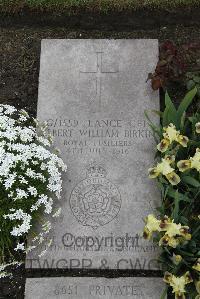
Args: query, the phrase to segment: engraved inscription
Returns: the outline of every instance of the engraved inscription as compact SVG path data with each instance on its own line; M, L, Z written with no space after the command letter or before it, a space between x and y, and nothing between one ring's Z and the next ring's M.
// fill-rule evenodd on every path
M143 287L140 285L109 285L111 284L104 285L98 284L100 285L94 284L88 285L81 285L81 286L76 284L74 285L68 285L64 284L66 285L56 285L54 291L53 290L53 295L58 296L67 295L76 296L80 296L83 292L87 294L90 298L94 298L98 297L105 298L114 298L117 296L124 298L130 297L131 298L145 298L145 295L143 291Z
M47 122L49 129L49 133L55 138L60 139L66 151L67 155L81 155L83 156L88 153L91 154L112 154L116 156L122 155L123 156L127 156L133 149L140 140L152 139L152 133L144 119L129 119L125 120L119 119L88 119L82 120L62 118L48 119Z

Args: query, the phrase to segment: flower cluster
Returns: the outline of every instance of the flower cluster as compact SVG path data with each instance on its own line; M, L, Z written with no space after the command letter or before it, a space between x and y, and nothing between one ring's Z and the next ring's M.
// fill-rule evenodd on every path
M3 256L3 252L18 251L22 251L26 252L40 244L45 235L49 232L51 223L45 220L44 214L49 218L59 216L56 200L61 198L62 184L61 172L66 170L66 166L61 158L59 158L56 152L52 152L52 138L48 135L46 124L40 125L36 120L31 118L23 109L19 111L14 107L7 105L0 105L0 186L1 190L0 203L1 208L0 219L0 228L1 234L0 238L1 250L0 263L4 263ZM26 242L27 235L32 229L36 222L39 222L39 218L42 219L42 227L40 235L34 238L35 243L27 247Z
M161 115L161 121L159 126L152 123L148 115L146 115L157 141L156 154L157 164L148 170L150 178L157 180L161 196L161 204L157 209L157 217L152 213L146 217L143 235L145 239L151 239L160 247L159 261L164 274L164 280L168 285L163 293L162 298L164 298L168 290L172 292L176 299L200 299L200 193L200 114L198 111L188 116L186 110L195 98L197 90L193 89L184 98L179 107L175 107L168 94L165 95L165 103L166 107Z
M197 148L195 155L187 160L182 160L175 162L175 155L166 155L162 158L160 163L157 163L157 167L149 168L149 178L156 178L160 175L165 176L169 182L173 185L179 184L181 180L179 175L176 172L176 168L178 168L177 171L183 172L190 169L196 169L200 173L200 148ZM167 151L169 146L174 142L178 142L180 144L184 147L187 147L188 141L189 143L189 138L180 134L180 132L176 130L176 128L172 123L166 128L164 128L165 133L163 133L164 139L159 143L157 147L162 153ZM199 131L200 124L199 122L195 124L197 134Z
M145 239L150 239L152 236L154 232L165 232L162 236L159 241L159 246L169 246L175 248L181 243L187 241L191 239L191 234L189 234L189 227L187 226L182 226L179 222L179 224L174 223L174 220L171 220L169 217L165 216L162 220L158 220L154 215L150 214L145 220L146 224L144 228L144 230L143 235Z

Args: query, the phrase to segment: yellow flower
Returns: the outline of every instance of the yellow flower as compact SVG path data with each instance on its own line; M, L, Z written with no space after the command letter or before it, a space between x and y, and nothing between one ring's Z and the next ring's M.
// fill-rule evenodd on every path
M165 152L168 148L170 144L170 141L167 139L162 139L160 143L157 145L157 149L161 152Z
M186 272L183 276L177 277L171 273L167 272L166 272L164 277L164 281L169 284L172 288L173 289L173 293L175 293L175 298L179 299L180 297L181 299L185 298L185 292L186 294L185 286L193 281L191 276L189 272Z
M174 142L174 141L180 144L184 147L187 147L187 144L189 140L188 137L184 136L180 134L180 131L177 131L175 126L171 123L170 123L168 127L163 128L164 131L163 136L164 137L161 141L157 146L157 148L160 152L164 152L170 147L168 146Z
M156 167L152 168L151 168L147 171L149 171L149 177L151 178L155 178L161 174L166 175L174 171L174 170L170 165L169 161L165 160L167 159L162 159L162 162L158 163Z
M165 133L163 134L164 138L168 139L170 143L170 145L173 141L177 141L178 139L179 134L180 136L180 131L177 131L175 126L174 126L171 122L167 128L164 128Z
M169 246L175 248L182 242L186 240L190 240L191 238L191 234L189 234L189 227L187 226L182 226L179 222L179 224L174 223L174 220L171 220L168 216L164 216L163 220L159 220L154 216L155 215L149 214L145 220L146 225L145 225L143 233L143 237L146 239L150 239L152 236L153 232L165 232L165 233L161 238L159 242L159 246ZM181 257L177 255L177 259L180 258L181 260Z
M171 163L172 162L166 159L162 159L162 162L160 163L158 163L157 167L156 167L159 174L160 174L166 175L171 173L175 170L170 166Z
M200 279L199 281L195 281L195 285L198 295L194 298L196 299L200 299Z
M154 215L150 214L150 216L149 214L145 220L146 224L144 228L143 237L146 239L150 239L152 235L153 232L161 231L160 225L161 221L157 219L156 219Z
M172 173L166 175L166 177L171 184L171 185L175 185L179 184L181 180L179 176L174 172L170 172Z
M182 226L181 226L180 222L179 224L177 224L173 222L167 225L166 233L169 237L173 237L180 234L180 230Z
M198 293L200 294L200 280L196 281L195 282L195 286Z
M146 239L150 240L152 236L152 232L151 232L145 227L144 226L143 234L143 238Z
M178 265L182 260L182 259L181 255L177 255L173 254L172 260L175 265Z
M187 226L182 226L180 230L180 236L183 236L185 240L191 240L191 236L192 238L191 234L187 233L189 232L189 227Z
M161 221L161 225L160 223L161 228L165 230L168 224L172 223L172 221L166 214Z
M155 178L159 176L161 174L165 176L169 181L172 185L177 185L180 181L180 177L175 173L174 168L171 167L171 165L174 161L175 160L174 156L168 156L168 155L164 157L161 162L157 164L157 166L148 170L150 179L151 178Z
M183 172L189 169L196 169L199 173L200 171L200 148L197 148L196 151L195 155L188 160L180 160L177 164L178 169L179 167L179 171Z
M198 259L197 263L192 267L193 269L199 272L200 272L200 259Z
M160 225L161 231L165 231L165 232L164 236L160 239L159 244L159 246L169 246L175 248L182 242L186 240L190 240L191 238L191 234L187 233L189 232L189 227L187 226L182 226L179 222L179 224L174 223L174 220L172 220L166 216L165 217L163 220L162 219Z
M169 237L173 237L180 236L184 237L185 240L190 240L191 238L191 234L188 233L189 229L189 227L187 226L182 226L179 222L179 224L174 223L174 220L171 221L173 222L168 224L166 229L166 233Z
M169 246L173 248L176 248L180 243L180 242L179 238L169 237L169 236L165 234L160 240L159 242L159 246Z
M146 227L151 231L159 231L160 229L160 223L161 221L156 218L153 214L151 214L147 216L146 221Z
M189 140L188 137L181 135L179 135L177 139L177 142L183 146L183 147L187 147L187 144Z
M196 151L195 155L191 158L190 157L191 164L191 168L193 168L197 170L199 173L200 171L200 148L197 148Z
M181 160L177 163L177 167L178 167L180 172L183 172L191 168L191 161L189 160Z
M200 133L200 122L198 122L197 124L196 122L195 129L196 127L196 131L199 135Z

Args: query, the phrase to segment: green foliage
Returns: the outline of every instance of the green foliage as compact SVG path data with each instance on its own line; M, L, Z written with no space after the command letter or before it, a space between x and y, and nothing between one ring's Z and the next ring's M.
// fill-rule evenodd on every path
M177 134L182 134L179 136L188 136L187 146L183 146L176 141L171 142L166 149L162 152L158 149L156 156L163 160L167 157L174 157L174 161L170 165L176 174L180 177L180 181L174 185L163 175L157 176L162 196L162 205L157 209L161 220L167 217L174 220L174 223L189 227L189 231L191 235L191 239L186 240L174 247L167 245L161 244L162 251L159 259L163 266L163 272L167 271L178 277L184 275L188 270L192 276L194 282L200 281L200 273L192 267L197 263L200 256L200 157L195 168L189 167L182 172L178 166L180 161L187 161L191 162L191 158L200 150L200 133L196 126L200 123L200 115L199 111L189 116L185 112L194 99L196 100L197 89L196 86L188 92L180 104L178 108L175 107L167 92L165 96L165 109L161 116L161 126L158 127L150 122L150 125L154 133L160 140L167 139L166 134L166 128L172 124L176 126ZM198 294L194 283L187 286L186 290L190 293L191 299L195 298ZM161 230L153 241L158 242L165 235ZM178 263L174 263L173 256L181 256L182 260ZM148 115L147 115L149 122L151 121Z
M196 87L197 89L197 94L200 99L200 72L188 72L186 75L186 86L188 90L191 90Z
M197 92L197 90L198 89L194 88L186 94L186 95L179 106L177 110L176 109L169 96L167 92L166 91L165 100L165 109L163 114L162 123L163 127L165 127L172 123L176 126L177 129L183 128L182 118L183 118L185 112L193 100Z

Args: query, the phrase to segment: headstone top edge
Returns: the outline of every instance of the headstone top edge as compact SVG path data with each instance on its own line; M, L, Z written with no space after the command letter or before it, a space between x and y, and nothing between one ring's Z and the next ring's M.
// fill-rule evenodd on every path
M133 38L127 39L120 39L108 38L100 39L96 38L92 39L93 38L88 39L74 38L70 39L43 39L41 40L41 44L44 45L54 42L58 43L59 42L65 42L63 41L70 42L68 41L75 42L82 42L86 41L101 42L106 41L115 42L113 41L120 42L120 41L127 42L156 42L158 45L158 39L146 38L148 39L131 39Z

